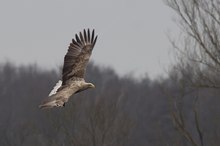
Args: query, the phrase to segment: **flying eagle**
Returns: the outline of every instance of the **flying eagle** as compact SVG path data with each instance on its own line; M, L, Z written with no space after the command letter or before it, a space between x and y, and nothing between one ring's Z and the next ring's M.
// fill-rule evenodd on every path
M42 103L38 108L42 108L63 107L70 97L72 95L76 93L80 92L89 88L94 88L95 86L91 83L86 83L84 79L84 76L88 62L95 44L97 39L97 35L96 37L93 30L90 36L90 32L89 28L86 32L85 28L83 32L79 32L79 35L76 34L75 37L70 44L68 51L64 58L64 63L62 73L62 82L60 79L49 95Z

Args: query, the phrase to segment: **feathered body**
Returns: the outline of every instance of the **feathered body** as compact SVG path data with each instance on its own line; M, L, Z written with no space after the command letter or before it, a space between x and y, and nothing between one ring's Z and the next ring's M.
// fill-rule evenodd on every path
M93 29L92 33L90 37L90 30L88 29L83 31L83 35L80 31L79 36L76 33L75 37L70 44L68 51L64 58L64 63L62 73L62 81L59 81L49 95L43 102L43 103L38 107L43 108L62 107L68 100L73 94L80 92L89 88L94 88L95 86L91 83L86 83L84 79L84 76L88 62L92 52L94 46L96 42L97 36L95 38Z

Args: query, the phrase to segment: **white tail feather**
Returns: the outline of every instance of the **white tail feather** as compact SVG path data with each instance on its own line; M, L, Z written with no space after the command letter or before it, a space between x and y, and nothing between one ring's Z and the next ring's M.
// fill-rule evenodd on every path
M49 96L56 94L58 89L61 87L62 83L62 81L60 79L56 84L52 91L49 93Z

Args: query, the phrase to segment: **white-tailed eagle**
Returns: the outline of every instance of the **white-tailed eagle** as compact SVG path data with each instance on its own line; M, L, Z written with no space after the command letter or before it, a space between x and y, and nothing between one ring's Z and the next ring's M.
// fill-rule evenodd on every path
M88 28L87 32L84 28L84 31L79 33L79 35L76 34L75 37L70 44L68 51L64 58L64 63L62 73L62 82L60 79L47 98L45 99L39 107L42 108L63 107L70 97L72 95L76 93L80 92L89 88L94 88L95 86L91 83L86 83L84 79L84 76L88 62L95 44L97 39L97 35L96 37L93 30L90 36L90 31Z

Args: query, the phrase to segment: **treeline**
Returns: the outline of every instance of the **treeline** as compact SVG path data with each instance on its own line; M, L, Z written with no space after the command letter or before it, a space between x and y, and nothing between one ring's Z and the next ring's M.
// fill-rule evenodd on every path
M0 65L0 146L66 146L216 146L220 145L220 77L220 30L220 5L219 0L165 0L166 4L175 12L176 22L181 29L181 34L178 40L170 38L171 43L174 49L176 60L175 64L171 66L168 72L168 77L151 80L147 76L140 79L136 79L129 76L120 77L110 68L99 67L91 63L87 69L86 80L95 84L95 89L79 93L71 98L64 108L56 108L48 110L40 110L38 107L42 99L46 97L57 81L60 77L60 70L44 70L35 65L25 66L14 66L13 63L5 63Z
M60 71L54 70L44 70L35 65L25 66L15 66L11 63L6 63L0 65L0 118L0 145L5 146L46 146L50 145L57 146L86 146L90 145L95 146L136 146L147 145L151 146L172 145L184 146L192 144L190 139L200 146L202 140L205 145L218 145L220 133L220 124L219 90L215 89L198 89L187 86L184 87L182 83L186 80L180 76L178 72L173 69L170 73L169 78L157 80L152 80L147 77L137 80L128 76L120 77L110 68L102 68L90 63L87 69L86 80L95 84L96 88L83 92L71 97L71 98L64 108L56 108L48 110L42 110L37 107L43 98L47 96L50 91L60 77Z

